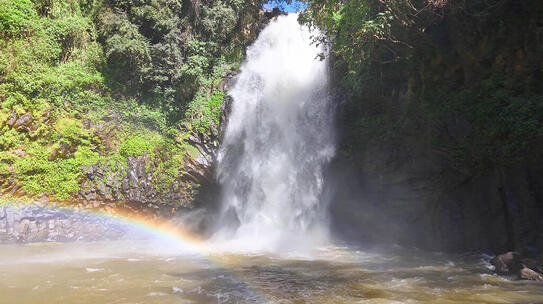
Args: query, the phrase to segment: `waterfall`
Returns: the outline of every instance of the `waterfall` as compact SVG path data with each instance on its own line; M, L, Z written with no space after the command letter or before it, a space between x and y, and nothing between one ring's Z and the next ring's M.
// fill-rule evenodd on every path
M218 157L217 175L222 188L222 215L219 224L220 228L213 240L228 240L229 249L276 251L287 247L296 249L322 244L327 236L326 203L322 200L323 184L323 169L334 155L335 147L333 124L334 106L329 93L327 63L316 58L323 50L311 43L311 34L308 28L298 25L296 13L274 19L260 34L257 40L248 48L246 61L242 67L235 84L229 92L233 99L232 109Z

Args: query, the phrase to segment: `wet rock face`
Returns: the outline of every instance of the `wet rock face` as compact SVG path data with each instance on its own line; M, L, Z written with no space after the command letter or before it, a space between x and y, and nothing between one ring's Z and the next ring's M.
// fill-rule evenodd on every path
M54 241L58 242L81 241L116 240L123 239L136 239L144 237L136 232L128 225L110 218L98 216L84 211L55 209L35 203L27 206L17 206L5 205L0 208L0 243L19 243L42 242Z
M7 120L7 125L8 125L15 128L19 131L22 132L26 132L30 131L31 126L33 122L33 118L31 114L30 113L26 113L22 115L18 116L16 112L15 111L11 111L10 117L8 121Z
M478 174L465 174L450 167L450 162L438 156L428 143L422 143L414 139L404 139L410 143L404 146L397 143L377 145L369 142L362 158L355 160L343 156L332 164L328 178L332 196L330 208L333 229L342 237L354 242L381 243L393 243L438 251L461 252L473 250L487 252L505 252L512 249L527 255L543 253L542 221L543 211L543 165L535 159L529 162L501 168L497 167Z
M202 134L196 131L184 140L198 151L197 155L187 155L183 161L183 166L176 176L168 176L169 182L164 185L162 173L156 174L157 164L146 154L138 156L129 156L126 164L116 163L99 163L82 168L84 176L80 182L82 188L70 199L82 203L83 207L96 203L100 205L123 204L135 209L141 208L147 211L173 210L191 206L197 197L204 197L200 194L209 185L214 188L213 168L221 137L226 125L231 99L228 95L223 101L222 109L224 110L219 124L211 126L209 134ZM96 136L100 137L106 145L110 142L109 134L114 127L115 121L110 125L104 124L92 125L92 121L86 121L84 127L88 129L94 127ZM226 92L232 85L235 80L235 72L229 72L223 76L219 89ZM70 152L60 147L50 155L50 159L61 157Z
M130 156L125 163L104 162L82 167L82 175L77 181L80 186L80 190L72 194L69 200L73 205L83 209L114 208L121 206L130 212L171 216L182 209L214 204L218 193L213 175L213 168L221 137L226 125L232 99L227 95L223 102L220 122L211 126L210 131L206 135L194 130L185 143L193 147L190 154L185 156L177 173L167 172L159 168L161 164L159 160L148 155ZM94 123L89 119L84 120L83 129L92 130L94 135L100 138L100 142L107 147L106 150L113 151L119 147L111 132L119 127L121 122L117 116L113 115L106 122ZM10 127L32 132L38 124L48 122L52 116L48 110L40 117L33 117L30 113L19 114L12 110L7 123ZM0 176L0 193L15 197L27 196L20 183L14 177ZM77 150L77 145L61 143L47 155L49 161L72 158ZM235 80L235 72L224 73L218 89L227 92ZM22 224L29 232L37 229L31 220ZM19 157L26 157L26 152L21 149L10 151ZM91 150L98 152L97 146L90 146ZM170 155L160 155L162 161Z
M100 163L82 168L85 175L81 181L81 190L71 198L77 202L81 202L83 206L122 204L135 210L139 209L155 213L180 208L191 207L196 199L199 204L209 204L207 195L199 195L209 187L214 188L215 180L213 176L213 169L221 137L226 125L231 99L228 95L224 100L222 107L225 113L221 117L220 124L212 126L210 134L193 133L185 140L197 150L199 154L185 157L183 167L178 174L170 183L165 184L160 181L164 176L155 174L157 168L155 162L146 154L138 156L129 156L126 165L119 163ZM231 73L223 76L223 81L220 89L226 91L233 83L235 74ZM49 158L56 158L72 152L60 147Z
M83 168L85 176L82 185L82 190L75 195L76 200L82 202L85 206L104 205L121 202L132 206L150 210L158 209L163 207L168 208L184 207L189 205L197 191L197 187L201 179L190 180L190 176L197 175L202 178L208 175L208 167L194 165L189 160L185 166L187 174L179 174L170 185L163 187L158 186L157 177L153 175L154 165L149 157L145 154L137 157L129 156L126 166L118 164L97 164Z

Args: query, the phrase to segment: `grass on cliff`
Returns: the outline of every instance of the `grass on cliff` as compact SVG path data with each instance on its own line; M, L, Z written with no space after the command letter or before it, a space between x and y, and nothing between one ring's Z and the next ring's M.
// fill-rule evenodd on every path
M82 174L81 169L82 166L90 165L98 161L100 157L97 153L92 151L87 147L79 147L71 158L54 161L48 161L48 151L43 149L30 149L29 156L17 159L14 163L14 173L15 177L25 191L30 194L52 194L58 199L67 199L70 194L79 190L79 185L78 180Z
M48 194L62 200L79 191L84 167L95 164L126 164L128 157L146 155L151 158L157 188L167 187L183 173L183 164L186 157L194 157L197 150L186 142L187 134L200 132L207 137L219 125L220 109L224 93L217 89L222 75L231 63L241 59L246 41L236 24L250 21L258 4L244 5L239 1L203 3L200 12L200 23L194 25L194 13L168 1L138 2L0 0L0 192L19 186L28 195ZM18 125L21 117L28 118L22 124Z

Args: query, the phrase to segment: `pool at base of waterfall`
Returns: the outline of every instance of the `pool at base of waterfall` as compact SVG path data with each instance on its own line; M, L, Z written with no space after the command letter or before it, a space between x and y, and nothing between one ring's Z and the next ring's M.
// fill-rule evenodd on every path
M350 247L323 247L310 253L254 254L234 254L225 252L212 254L185 253L159 241L134 241L85 242L67 243L42 243L26 245L0 245L0 303L7 303L381 303L543 303L543 289L539 282L514 281L492 274L487 262L490 257L482 255L452 255L393 247L366 250Z

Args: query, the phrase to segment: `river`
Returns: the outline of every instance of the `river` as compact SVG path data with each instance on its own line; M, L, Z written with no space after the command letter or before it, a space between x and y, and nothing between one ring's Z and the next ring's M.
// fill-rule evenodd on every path
M213 254L185 253L166 243L140 240L78 243L42 243L27 245L1 245L0 250L0 303L7 303L380 303L543 303L543 291L539 282L514 281L492 274L487 263L488 257L480 255L450 255L391 247L364 251L346 247L322 247L308 254L287 253L277 254L241 254L221 253Z

